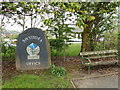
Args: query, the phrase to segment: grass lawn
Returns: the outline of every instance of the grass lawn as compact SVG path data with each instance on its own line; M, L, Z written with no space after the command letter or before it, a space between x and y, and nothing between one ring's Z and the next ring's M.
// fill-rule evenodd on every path
M64 50L59 53L59 55L56 55L56 50L54 50L54 52L52 56L65 56L63 55L68 56L77 56L79 54L81 47L81 43L74 43L70 45L65 49L65 53L64 54Z
M23 75L16 76L11 79L13 80L4 83L3 88L72 88L72 86L68 78L66 77L58 77L50 75L46 75L40 76L35 75L21 74Z
M66 50L66 56L77 56L80 52L81 44L79 43L75 43L77 44L73 44L69 45L67 49Z

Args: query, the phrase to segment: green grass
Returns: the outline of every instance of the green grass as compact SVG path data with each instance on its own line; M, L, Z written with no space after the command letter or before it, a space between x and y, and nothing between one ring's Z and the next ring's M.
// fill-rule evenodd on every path
M72 87L70 82L68 78L66 77L56 77L48 74L48 75L39 76L35 75L32 75L24 74L22 75L16 76L11 79L13 80L4 83L3 88L71 88Z
M56 55L56 51L55 49L53 54L52 52L52 56L65 56L63 55L68 56L77 56L79 53L81 48L81 44L79 43L75 43L77 44L72 44L68 46L64 51L63 49L60 53L59 51L59 55ZM64 54L64 52L65 52L65 53Z
M66 50L66 56L77 56L79 54L81 46L81 44L77 43L78 44L73 44L69 45L69 46Z

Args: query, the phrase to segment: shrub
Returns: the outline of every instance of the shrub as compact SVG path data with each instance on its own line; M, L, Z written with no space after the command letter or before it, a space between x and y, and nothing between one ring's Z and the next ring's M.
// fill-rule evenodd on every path
M15 59L15 51L16 47L14 46L12 46L6 42L4 43L2 43L2 56L3 60L6 59ZM6 47L6 45L7 45L7 46Z
M64 76L67 74L67 73L65 69L65 68L59 66L55 66L53 63L50 68L50 73L54 76L59 76L57 77Z
M62 50L64 50L66 46L67 46L69 45L65 44L64 39L60 39L58 38L56 39L49 39L51 50L51 55L54 56L59 56L60 55Z
M106 50L117 49L118 47L118 34L117 30L114 30L112 33L108 32L107 31L104 35L104 40L99 42L97 42L96 46L95 44L95 49L96 51L101 50Z

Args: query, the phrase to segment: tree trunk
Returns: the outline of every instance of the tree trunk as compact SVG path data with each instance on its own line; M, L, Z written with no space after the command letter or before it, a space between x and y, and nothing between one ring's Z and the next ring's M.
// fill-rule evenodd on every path
M94 51L96 43L96 38L95 40L96 35L94 30L92 30L90 34L90 42L88 46L89 46L89 51Z
M95 44L92 37L90 37L89 50L90 51L94 51L95 46L93 45Z
M82 34L82 39L81 52L91 51L90 46L89 47L90 43L89 45L91 39L90 38L91 29L93 24L93 21L90 22L90 21L86 23L87 25L84 29L84 30Z

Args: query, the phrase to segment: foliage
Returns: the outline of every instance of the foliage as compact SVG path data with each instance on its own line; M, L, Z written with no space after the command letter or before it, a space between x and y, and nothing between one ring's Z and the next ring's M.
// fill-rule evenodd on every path
M84 27L84 30L82 34L82 46L81 44L82 51L87 51L87 50L89 51L94 50L94 46L96 46L92 44L96 42L96 41L105 31L112 30L116 27L116 23L115 21L118 17L114 15L117 14L117 10L116 10L120 3L120 2L71 2L67 4L65 3L63 3L68 9L65 10L70 10L68 11L74 13L77 17L76 21L77 21L76 25L80 27ZM77 6L79 6L80 5L79 9ZM71 10L72 8L72 12Z
M70 35L71 35L71 30L74 28L68 27L68 24L65 24L66 17L67 18L69 18L65 16L65 12L66 13L64 9L60 9L60 8L56 6L56 3L51 3L44 9L44 13L48 16L47 19L45 15L44 17L43 15L42 20L44 23L44 25L48 26L48 30L47 28L46 32L51 33L54 37L55 35L55 39L52 40L51 38L50 42L52 50L55 49L56 49L57 52L56 55L60 55L59 54L63 49L65 45L65 41L66 41L68 40ZM67 45L66 46L67 48Z
M51 50L52 56L55 52L53 51L56 50L56 56L59 56L60 54L60 52L64 51L62 50L66 48L64 47L69 45L65 44L65 43L64 39L59 38L61 39L55 38L57 39L49 39Z
M65 10L63 10L54 6L54 3L49 3L51 4L46 3L32 2L21 2L15 3L11 2L11 3L6 2L4 3L3 1L2 6L2 14L7 17L9 18L9 16L14 18L11 19L13 19L15 23L16 23L16 22L22 26L23 26L23 31L26 26L25 27L26 19L24 19L28 16L30 17L31 21L31 27L34 26L35 28L35 25L32 25L39 21L41 21L42 22L43 20L43 23L41 27L45 27L49 26L48 27L46 31L46 35L48 31L48 33L50 33L55 36L56 40L61 41L61 40L65 40L69 39L68 36L72 34L68 34L66 33L71 33L71 31L73 28L68 27L68 25L63 22L66 20L65 14ZM61 48L62 50L63 45L64 44L60 44ZM58 50L56 51L60 51L60 47L56 49ZM12 17L16 15L18 17ZM8 5L9 7L9 8L7 7ZM36 28L38 26L37 24ZM40 20L42 19L42 21ZM21 21L22 19L22 23ZM40 24L39 22L38 24ZM60 41L59 43L61 43Z
M72 87L70 82L68 78L61 77L57 77L46 74L46 75L39 76L33 75L24 74L17 76L13 77L11 81L6 82L3 84L3 88L71 88Z
M104 36L103 41L100 41L96 43L95 50L97 51L101 50L105 50L118 49L118 31L116 30L112 31L113 32L109 31L111 32L108 31L104 33Z
M68 27L68 24L65 24L65 21L69 20L72 24L75 24L81 28L84 28L84 30L82 34L82 43L81 47L82 51L89 51L94 50L95 45L93 45L101 36L105 31L112 30L116 27L116 21L118 17L115 16L116 13L117 15L117 7L119 6L120 2L68 2L70 3L62 2L53 2L49 3L31 2L20 2L16 3L12 2L2 2L2 15L8 17L6 18L11 18L11 16L13 20L22 26L23 26L23 30L25 26L24 26L26 21L25 20L26 16L30 16L31 20L31 27L33 27L33 21L40 20L42 19L43 27L46 26L48 27L46 31L47 32L52 34L57 39L64 39L64 40L68 39L72 32L71 31L73 28ZM75 16L76 18L74 21L71 17ZM39 15L41 19L38 19L37 16ZM14 14L18 16L13 18ZM67 15L66 16L66 11L69 14ZM20 22L20 20L23 20L23 22ZM7 21L5 20L1 19L3 20L1 21ZM17 19L18 17L19 19L19 20ZM72 15L73 13L73 16ZM38 24L39 26L39 23Z
M105 42L104 40L105 46L105 48L108 49L118 49L118 31L114 30L116 31L111 32L113 33L107 32L107 34L105 36Z
M84 30L82 34L82 43L81 48L82 46L82 51L89 51L94 50L95 45L93 45L99 37L101 37L101 33L102 35L105 31L112 30L116 27L115 21L118 17L115 16L115 15L117 12L116 7L120 6L119 5L119 2L72 2L68 3L62 2L54 2L50 3L50 5L54 10L58 10L54 12L55 17L58 17L56 18L52 18L48 19L47 24L50 28L51 26L56 29L57 28L55 27L60 25L59 21L61 20L66 20L74 14L75 17L78 17L73 21L77 21L76 25L80 27L80 28L84 27ZM64 16L64 12L69 12L69 15L66 19ZM58 23L53 24L54 21ZM47 12L45 13L49 13L51 12ZM55 31L59 31L59 28L58 30ZM69 33L71 32L66 32ZM47 11L49 11L48 9ZM71 19L70 21L72 21ZM61 18L62 16L62 19ZM63 24L64 26L64 23Z
M51 64L50 71L53 76L59 76L57 77L64 76L68 73L67 72L63 67L57 66L56 66L53 64L52 66Z
M118 31L117 30L113 30L111 33L111 29L110 31L108 31L104 33L104 37L101 37L104 39L101 41L97 42L93 45L95 45L95 51L104 50L118 49Z
M50 45L52 50L53 49L64 49L62 48L64 44L64 40L60 39L49 39Z
M40 21L40 19L37 19L37 18L42 10L41 11L42 7L41 9L42 5L41 6L40 2L15 2L17 3L11 2L2 2L1 4L2 8L1 11L2 9L1 13L3 16L2 20L2 24L5 25L6 22L12 25L14 25L16 23L23 27L23 32L25 28L30 28L29 26L34 27L38 25L39 24L35 22ZM27 20L28 22L27 18L29 17L30 19L30 25L28 25L30 26L26 25ZM12 24L9 20L13 20L14 23ZM5 19L7 18L8 21L4 20Z
M2 43L2 55L3 59L15 59L15 51L16 47L14 46L12 46L6 42L4 43Z

